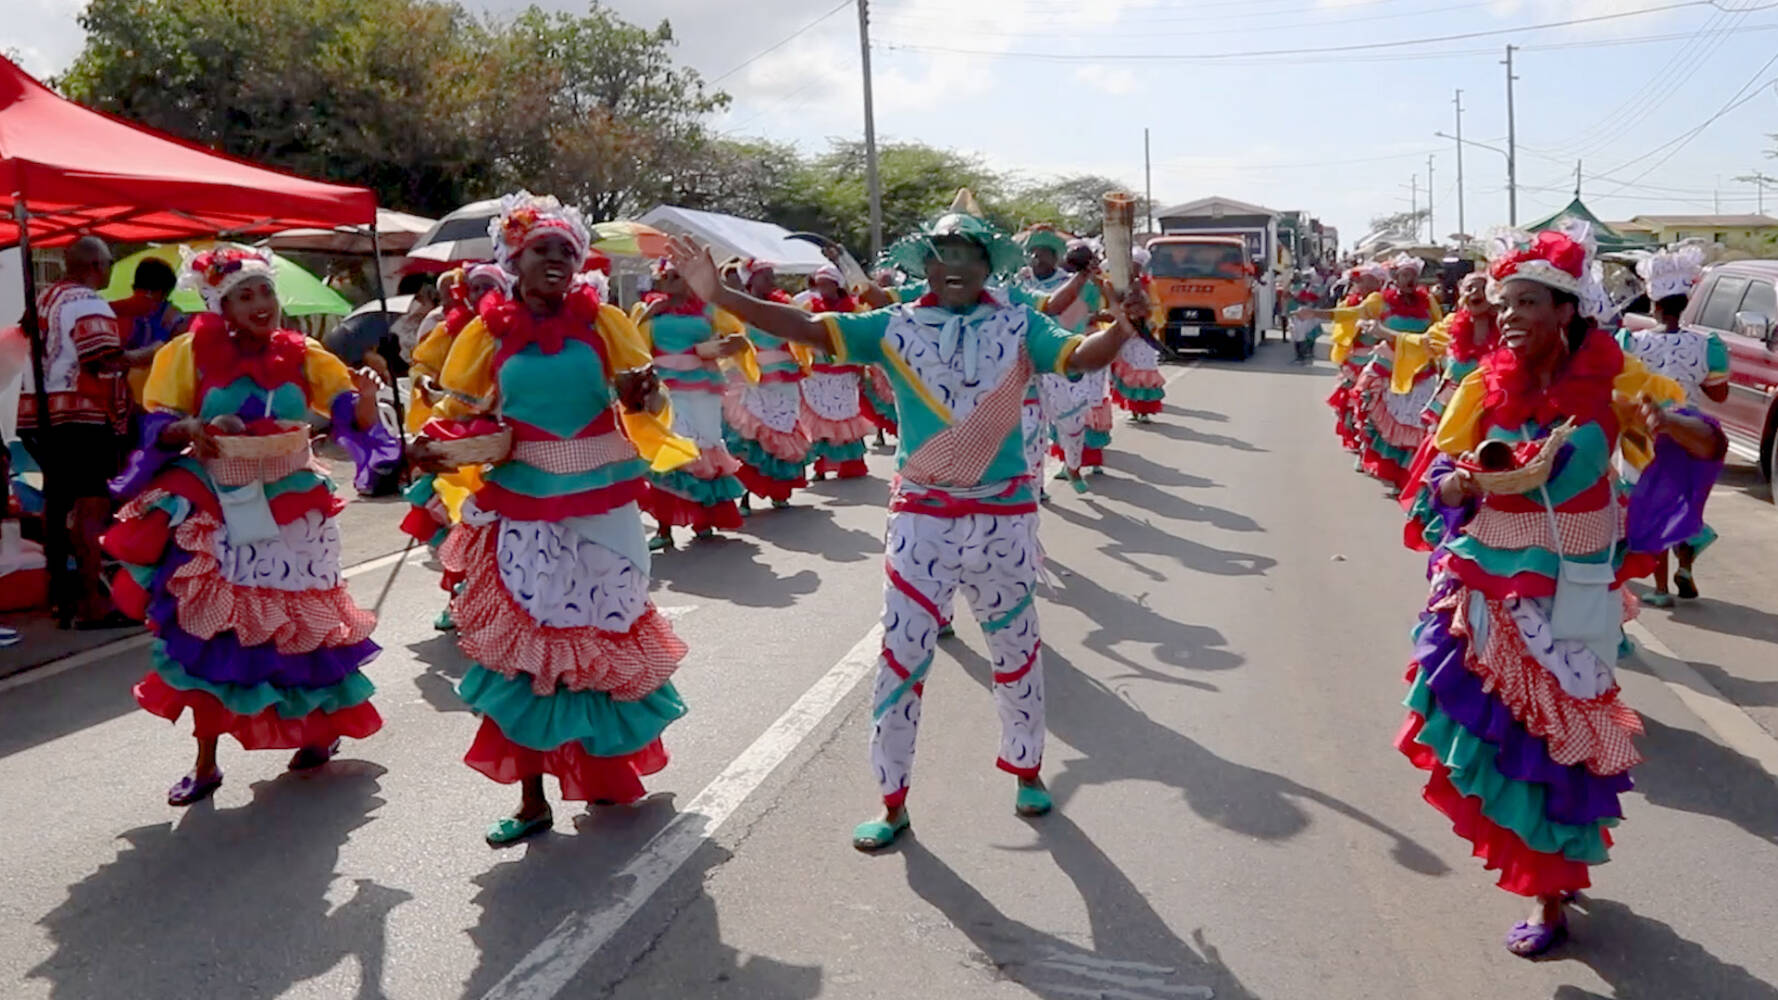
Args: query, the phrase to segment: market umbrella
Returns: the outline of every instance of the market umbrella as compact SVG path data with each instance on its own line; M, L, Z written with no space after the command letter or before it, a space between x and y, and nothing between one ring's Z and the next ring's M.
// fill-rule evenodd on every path
M614 257L619 256L649 258L657 258L666 255L668 234L644 223L625 220L616 220L596 224L592 227L593 249Z
M351 304L313 274L287 258L273 254L276 267L275 284L284 315L292 316L325 315L345 315L351 312ZM109 285L101 292L107 300L116 301L130 296L137 265L145 259L154 258L168 263L178 275L181 269L181 248L177 245L166 245L148 249L128 256L114 264ZM201 312L206 308L197 291L182 288L175 291L170 300L176 307L189 313ZM206 244L191 244L201 250Z
M443 269L443 266L461 262L490 260L493 256L493 246L489 231L489 223L499 213L500 199L490 199L465 205L441 217L413 246L408 253L409 270Z

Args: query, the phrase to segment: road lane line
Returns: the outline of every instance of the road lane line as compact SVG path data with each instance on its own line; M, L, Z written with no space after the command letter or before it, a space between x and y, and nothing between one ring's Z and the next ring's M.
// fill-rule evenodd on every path
M0 680L0 693L57 676L70 670L97 662L147 646L152 640L152 634L141 632L31 667ZM423 561L429 550L421 549L412 551L404 550L359 563L342 570L342 578L349 579L404 561L415 564Z
M1774 780L1778 780L1778 741L1743 710L1726 697L1688 662L1679 657L1640 622L1633 621L1625 624L1625 631L1638 643L1640 657L1677 698L1732 750L1754 761Z
M606 881L616 892L598 908L568 916L484 996L484 1000L552 1000L574 979L604 945L634 917L663 885L730 819L740 806L836 711L871 672L881 649L882 627L874 627L708 785L622 868Z

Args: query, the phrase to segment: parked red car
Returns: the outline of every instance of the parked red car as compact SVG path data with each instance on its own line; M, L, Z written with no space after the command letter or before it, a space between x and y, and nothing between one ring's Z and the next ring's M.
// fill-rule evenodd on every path
M1761 470L1778 496L1778 260L1750 260L1713 264L1701 278L1682 319L1684 328L1716 333L1728 347L1731 360L1731 388L1726 402L1699 401L1702 408L1720 420L1735 449L1759 460Z

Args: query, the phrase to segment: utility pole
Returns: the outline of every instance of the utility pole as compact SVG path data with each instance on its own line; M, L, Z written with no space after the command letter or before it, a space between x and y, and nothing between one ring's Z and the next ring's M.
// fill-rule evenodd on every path
M1763 191L1766 185L1771 184L1778 185L1778 177L1767 175L1757 170L1752 174L1739 176L1734 179L1738 182L1755 184L1757 193L1758 204L1757 213L1764 215Z
M1427 225L1428 243L1437 245L1436 229L1434 221L1434 157L1429 153L1428 158L1427 209Z
M1508 44L1506 48L1506 57L1504 61L1507 78L1507 113L1508 135L1507 177L1509 202L1509 224L1516 227L1517 218L1516 201L1516 128L1514 105L1514 83L1517 79L1513 71L1513 57L1515 46Z
M871 258L874 262L883 250L881 193L875 132L870 49L868 0L857 0L857 8L861 49L866 157L866 175L869 199L869 215L871 238Z
M1463 167L1463 155L1462 118L1463 108L1461 100L1462 90L1456 89L1454 101L1456 112L1456 131L1455 135L1456 149L1458 232L1467 236Z
M1145 228L1147 232L1154 232L1154 224L1152 190L1152 178L1150 140L1150 128L1144 127L1144 134L1145 202Z
M1582 172L1582 160L1577 158L1575 173L1575 190L1574 197L1577 202L1581 199L1583 173Z
M1418 177L1417 173L1411 176L1410 191L1410 209L1411 215L1418 215ZM1417 232L1418 226L1416 222L1415 227Z

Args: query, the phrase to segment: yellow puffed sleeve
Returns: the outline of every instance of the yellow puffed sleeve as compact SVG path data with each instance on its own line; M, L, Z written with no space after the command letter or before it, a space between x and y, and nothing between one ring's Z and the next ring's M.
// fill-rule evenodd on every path
M1431 335L1430 331L1419 333L1400 333L1396 335L1395 354L1391 379L1391 391L1398 395L1410 392L1418 375L1431 363L1434 357Z
M443 419L461 419L492 411L497 401L492 366L498 343L480 317L474 319L454 338L437 380L448 395L434 404L433 417Z
M724 360L735 368L749 384L758 384L762 376L757 353L751 341L746 335L747 328L745 323L733 314L717 308L714 312L712 328L719 337L739 337L744 345L742 351Z
M1479 440L1479 426L1485 392L1482 370L1478 369L1465 378L1459 385L1445 412L1436 432L1435 446L1446 455L1457 456L1473 450Z
M1356 323L1362 320L1380 320L1388 309L1382 293L1372 293L1357 306L1350 307L1340 306L1333 309L1335 323Z
M1429 347L1433 353L1435 358L1441 359L1448 353L1451 342L1451 330L1454 314L1446 314L1431 326L1425 334Z
M190 332L177 336L156 353L143 390L143 406L150 411L170 411L191 415L196 413L197 376Z
M330 415L332 402L343 393L357 390L350 371L344 363L317 341L310 339L307 343L307 352L305 358L305 376L308 386L308 401L311 409L320 414Z
M413 350L412 357L411 374L416 377L421 376L437 377L442 371L450 351L453 338L445 324L441 322L430 329Z
M695 443L672 432L672 416L670 406L657 413L622 409L621 418L627 435L641 456L650 463L651 471L665 473L697 459L700 453ZM640 302L629 317L615 306L601 305L596 327L606 345L611 364L618 372L644 368L652 362L652 354L643 331L647 324L638 327L630 316L639 316L643 307Z
M1645 395L1662 405L1676 405L1685 401L1685 390L1675 380L1652 372L1637 356L1625 353L1623 369L1613 383L1613 406L1620 428L1619 446L1626 460L1638 469L1645 468L1653 459L1652 439L1643 425L1638 411L1640 398Z

